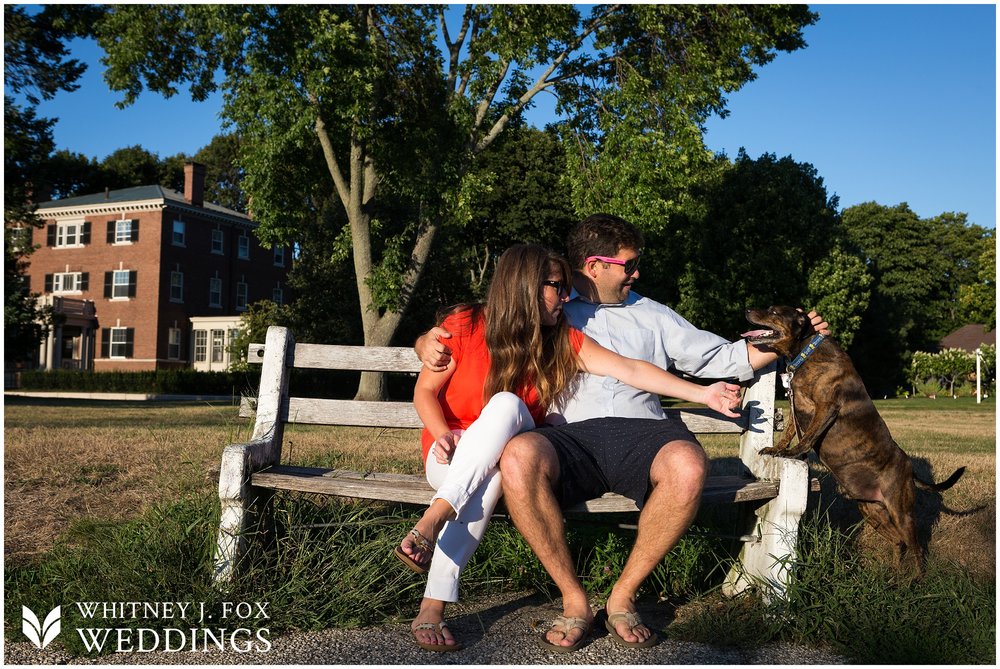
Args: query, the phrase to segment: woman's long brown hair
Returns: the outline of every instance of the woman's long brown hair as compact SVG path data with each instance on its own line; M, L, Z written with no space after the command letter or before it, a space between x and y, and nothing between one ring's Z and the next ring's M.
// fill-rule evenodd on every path
M522 244L511 247L501 255L488 291L485 307L486 341L492 362L484 387L484 402L500 391L508 391L523 396L526 389L536 386L543 407L549 408L569 386L578 371L577 355L571 346L566 318L561 312L555 326L544 326L541 321L543 282L555 273L568 289L571 285L571 272L568 262L556 253L537 245Z

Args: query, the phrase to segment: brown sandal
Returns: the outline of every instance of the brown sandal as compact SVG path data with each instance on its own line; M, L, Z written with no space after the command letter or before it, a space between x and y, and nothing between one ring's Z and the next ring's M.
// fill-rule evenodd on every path
M415 633L419 630L433 630L443 635L443 629L448 627L446 623L442 621L441 623L425 623L418 625L411 630L413 634L415 643L422 649L435 652L449 652L461 650L464 646L456 640L454 644L439 644L423 642L417 639Z
M591 628L592 622L585 619L573 617L566 617L560 615L555 618L547 631L538 637L540 645L546 650L551 652L564 653L573 652L579 649L586 641ZM564 646L552 643L548 641L545 635L550 631L556 631L562 633L566 637L574 629L581 629L582 633L578 640L569 646Z
M614 641L623 646L634 648L648 648L656 644L658 640L656 633L650 630L651 636L643 641L633 642L625 640L618 632L616 628L616 624L623 622L627 624L633 633L636 627L644 624L636 612L622 612L609 614L605 608L605 613L606 617L605 626Z
M430 558L424 563L418 562L404 552L401 545L397 545L394 550L394 555L410 569L416 573L421 574L425 574L429 571ZM413 542L416 547L432 556L434 549L434 543L429 541L415 528L410 530L409 534L413 536Z

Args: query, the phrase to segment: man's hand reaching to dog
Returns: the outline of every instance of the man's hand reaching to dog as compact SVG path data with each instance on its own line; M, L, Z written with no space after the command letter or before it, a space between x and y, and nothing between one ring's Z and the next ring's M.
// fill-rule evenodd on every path
M829 336L831 333L829 329L829 324L818 314L813 309L806 314L810 317L813 328L817 331L817 333Z

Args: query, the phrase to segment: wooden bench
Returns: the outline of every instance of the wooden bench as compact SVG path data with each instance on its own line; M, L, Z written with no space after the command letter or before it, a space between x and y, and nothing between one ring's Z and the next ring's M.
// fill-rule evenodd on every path
M266 522L267 502L276 489L427 505L434 491L422 476L324 469L280 464L284 427L288 423L401 428L423 427L411 402L372 402L294 397L289 393L289 372L293 368L398 372L417 372L422 365L410 348L296 344L288 328L269 327L264 345L250 345L249 360L262 363L259 396L242 400L241 416L257 416L250 441L225 447L220 472L221 519L215 558L216 582L231 580L260 522ZM696 434L725 433L739 434L739 454L745 470L738 476L709 476L703 492L703 504L746 503L743 547L725 581L724 592L734 595L752 585L761 586L767 597L784 592L789 576L788 570L796 545L799 520L805 510L810 483L807 464L799 460L757 455L760 449L772 444L775 421L775 365L757 373L744 392L742 418L728 419L708 409L669 410ZM567 511L590 513L637 511L634 501L608 493Z

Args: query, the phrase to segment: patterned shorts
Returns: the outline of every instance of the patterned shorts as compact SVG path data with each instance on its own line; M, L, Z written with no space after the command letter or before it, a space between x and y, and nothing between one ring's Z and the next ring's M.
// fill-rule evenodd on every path
M555 492L563 509L599 497L607 492L613 492L634 500L641 510L649 493L649 474L654 458L665 444L679 440L698 443L697 439L683 423L677 420L605 417L556 426L543 426L533 432L549 440L557 453L560 469L559 483Z

